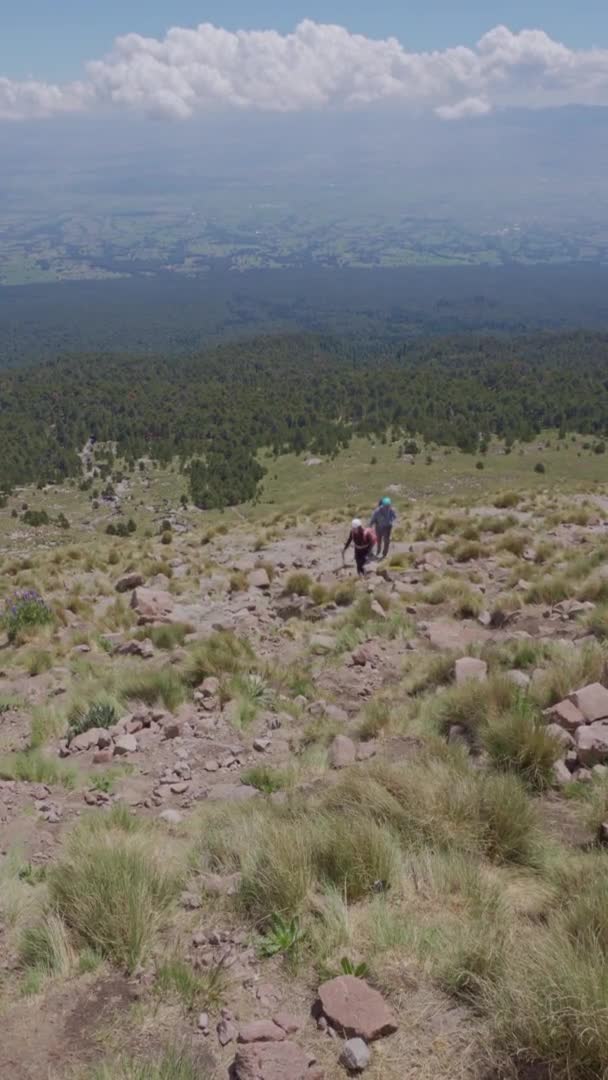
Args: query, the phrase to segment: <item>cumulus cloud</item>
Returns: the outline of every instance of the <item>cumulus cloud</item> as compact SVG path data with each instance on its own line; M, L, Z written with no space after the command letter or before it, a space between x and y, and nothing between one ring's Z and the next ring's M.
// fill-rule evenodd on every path
M430 109L443 119L454 120L486 114L496 107L515 105L531 107L571 104L608 104L608 49L572 50L537 29L514 33L502 25L485 34L474 48L460 47L424 53L408 52L397 39L374 40L339 27L304 20L289 35L271 31L228 31L206 23L194 28L172 28L162 40L131 34L117 38L112 53L87 65L87 82L62 86L0 79L0 116L17 118L46 115L101 105L133 109L184 119L202 111L226 107L284 112L320 108L349 108L381 102L393 102L405 108Z
M32 118L44 118L60 112L74 112L85 108L94 101L95 95L93 87L87 83L74 83L61 86L40 82L34 80L16 81L0 77L0 119L18 120Z

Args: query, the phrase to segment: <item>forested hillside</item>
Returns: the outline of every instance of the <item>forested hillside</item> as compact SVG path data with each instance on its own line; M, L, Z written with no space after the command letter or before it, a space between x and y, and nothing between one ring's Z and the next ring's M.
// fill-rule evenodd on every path
M181 361L124 356L85 356L60 360L0 375L0 489L7 492L20 484L55 481L81 473L79 452L88 440L116 443L118 456L132 466L144 455L166 464L175 458L191 470L192 496L201 507L227 505L251 499L264 472L255 456L260 449L333 454L355 434L423 439L478 452L489 436L526 440L545 427L603 435L608 429L608 335L577 333L504 339L490 337L444 338L371 353L337 341L310 336L275 337L224 345Z

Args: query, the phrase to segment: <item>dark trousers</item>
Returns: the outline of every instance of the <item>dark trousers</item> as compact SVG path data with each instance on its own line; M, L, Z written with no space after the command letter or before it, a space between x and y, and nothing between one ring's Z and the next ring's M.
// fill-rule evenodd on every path
M365 548L355 548L355 560L358 574L363 576L365 569L365 565L372 551L372 547L367 547Z
M376 532L377 536L377 553L385 558L388 554L390 543L392 530L392 526L388 526L384 528L377 528Z

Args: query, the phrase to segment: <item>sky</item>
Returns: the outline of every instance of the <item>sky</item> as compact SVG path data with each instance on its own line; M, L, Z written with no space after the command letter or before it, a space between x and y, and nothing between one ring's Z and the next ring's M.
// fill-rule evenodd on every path
M510 29L541 28L550 36L575 48L608 47L608 3L603 0L467 0L463 5L451 0L336 0L207 0L0 0L0 75L23 79L28 77L65 81L80 77L84 62L98 57L109 51L116 36L132 32L160 38L170 26L192 27L207 21L230 30L275 28L285 34L304 19L343 25L351 31L373 37L396 36L408 50L442 49L459 44L471 45L495 25L506 24Z
M291 0L124 0L0 0L0 120L17 121L104 110L127 110L182 121L211 110L228 109L276 112L367 107L382 104L407 110L428 111L447 121L486 115L504 107L553 107L563 105L608 105L608 0L468 0L463 4L447 0Z

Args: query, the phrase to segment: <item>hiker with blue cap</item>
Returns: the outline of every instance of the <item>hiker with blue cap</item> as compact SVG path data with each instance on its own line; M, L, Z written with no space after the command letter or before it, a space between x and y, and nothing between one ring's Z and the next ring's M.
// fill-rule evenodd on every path
M375 529L377 540L377 557L382 559L387 557L389 550L393 525L397 519L397 515L392 505L392 500L385 496L379 500L379 502L370 519L370 526Z

